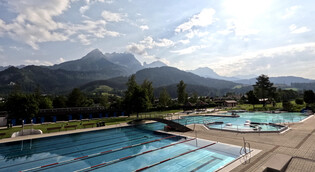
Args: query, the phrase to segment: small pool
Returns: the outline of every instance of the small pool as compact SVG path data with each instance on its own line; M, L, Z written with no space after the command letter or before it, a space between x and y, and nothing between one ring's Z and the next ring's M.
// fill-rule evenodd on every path
M209 141L166 134L153 131L154 130L163 128L164 124L158 123L154 123L135 127L126 127L67 135L51 137L0 144L0 171L6 172L10 171L93 171L153 171L214 171L240 157L240 147L213 142Z
M191 124L195 123L204 124L208 127L214 129L238 131L250 132L253 131L282 131L286 127L283 125L279 125L279 123L289 123L298 122L308 117L308 116L301 113L275 113L253 112L246 112L244 113L238 113L239 117L226 117L204 116L190 116L184 117L178 121L182 124Z

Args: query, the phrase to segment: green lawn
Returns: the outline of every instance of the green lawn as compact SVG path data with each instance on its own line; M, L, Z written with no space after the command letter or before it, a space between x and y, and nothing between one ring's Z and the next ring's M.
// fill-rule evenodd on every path
M229 108L229 109L234 110L241 110L239 109L250 111L258 111L275 110L279 110L283 109L281 101L280 103L276 103L275 107L272 106L272 104L267 104L265 108L264 108L262 104L256 104L253 108L253 105L249 104L240 104L233 108ZM306 104L300 105L296 104L295 101L294 101L289 102L293 105L293 111L298 112L300 112L304 107L305 109Z
M39 129L43 131L43 133L46 133L59 132L59 130L55 130L47 131L47 128L60 127L61 127L61 131L66 131L65 127L63 126L70 125L77 125L77 129L81 129L84 128L83 124L91 123L95 123L94 127L96 127L96 123L104 121L106 125L117 125L121 123L125 123L133 120L136 119L136 114L133 114L129 117L120 117L106 118L93 120L85 121L68 122L60 123L42 124L38 124L34 125L33 124L33 129ZM166 114L171 113L179 112L181 110L171 110L167 111L157 111L145 113L140 113L139 116L140 118L151 117L158 117L156 118L164 117ZM4 136L0 136L0 138L9 138L15 132L22 130L22 127L18 126L19 127L15 127L7 129L0 129L0 133L5 133L5 135ZM32 126L26 126L23 128L27 129L31 129L32 127ZM87 128L91 128L92 126L90 125L85 127ZM74 130L74 128L70 128L67 130Z

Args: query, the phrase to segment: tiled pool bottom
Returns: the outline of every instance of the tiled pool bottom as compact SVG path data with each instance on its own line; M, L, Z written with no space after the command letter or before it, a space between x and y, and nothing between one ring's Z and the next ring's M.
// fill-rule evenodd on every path
M239 153L240 147L207 141L192 138L188 138L166 134L130 127L125 127L121 128L104 130L45 138L0 144L0 171L98 171L134 171L138 170L149 171L214 171L239 157ZM161 124L156 123L151 126L156 126Z

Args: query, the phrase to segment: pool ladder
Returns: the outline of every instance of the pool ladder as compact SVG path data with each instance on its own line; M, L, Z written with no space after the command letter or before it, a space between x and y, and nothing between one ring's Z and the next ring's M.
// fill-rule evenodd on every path
M245 164L250 163L251 153L252 152L251 148L250 143L246 141L244 137L243 138L243 147L241 147L240 152L239 151L241 157L241 161L242 160L244 161L241 163Z

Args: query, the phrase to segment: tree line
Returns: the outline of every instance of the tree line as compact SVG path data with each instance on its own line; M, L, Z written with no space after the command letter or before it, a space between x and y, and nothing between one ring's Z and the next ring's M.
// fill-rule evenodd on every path
M315 111L315 96L313 91L311 90L306 90L302 93L291 89L285 90L283 90L280 88L277 89L274 85L274 84L269 81L269 77L266 75L260 75L257 79L256 85L252 85L254 89L246 93L246 96L242 97L243 102L246 102L253 105L254 109L256 104L263 104L263 107L266 107L266 104L269 103L273 105L274 108L276 104L277 103L281 102L284 110L290 111L294 111L294 106L291 102L293 99L296 105L303 105L305 101L306 105L305 108L308 109Z

